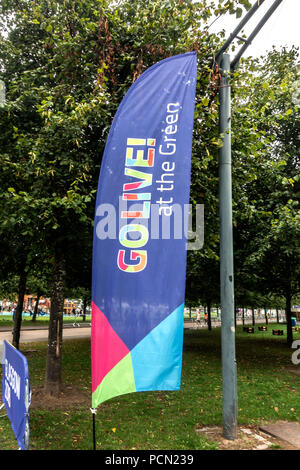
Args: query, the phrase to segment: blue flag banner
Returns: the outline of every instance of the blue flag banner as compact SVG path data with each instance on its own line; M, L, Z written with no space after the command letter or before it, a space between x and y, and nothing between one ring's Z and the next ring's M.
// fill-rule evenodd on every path
M197 66L196 52L192 52L168 58L152 66L137 79L126 94L118 109L109 134L102 162L96 204L93 255L92 290L92 407L115 396L132 392L156 390L179 390L181 375L187 239L185 230L179 231L178 216L183 215L183 207L189 203L191 157ZM161 224L169 224L169 235L161 234Z
M28 365L26 357L9 343L4 340L3 356L2 365L3 369L2 382L2 399L4 404L19 446L21 450L27 450L29 445L29 410L31 395Z

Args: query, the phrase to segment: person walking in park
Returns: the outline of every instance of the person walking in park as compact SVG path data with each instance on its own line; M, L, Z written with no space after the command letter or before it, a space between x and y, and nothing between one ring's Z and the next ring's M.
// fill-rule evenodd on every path
M196 312L196 325L199 326L200 326L201 322L201 316L200 309L197 309Z

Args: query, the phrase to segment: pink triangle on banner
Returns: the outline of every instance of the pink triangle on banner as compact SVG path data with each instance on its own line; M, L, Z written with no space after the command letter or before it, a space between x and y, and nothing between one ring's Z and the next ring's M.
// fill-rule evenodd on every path
M113 329L105 316L97 306L97 305L92 302L92 327L91 344L92 366L92 392L94 392L108 372L126 356L130 351Z

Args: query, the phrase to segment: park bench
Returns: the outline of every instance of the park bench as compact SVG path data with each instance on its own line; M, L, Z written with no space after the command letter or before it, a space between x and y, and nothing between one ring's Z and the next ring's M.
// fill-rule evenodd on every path
M258 329L260 331L267 331L267 327L265 326L259 326Z
M255 332L255 328L251 327L244 327L243 330L248 333L253 333Z
M281 336L284 334L283 330L272 330L272 335L276 335Z

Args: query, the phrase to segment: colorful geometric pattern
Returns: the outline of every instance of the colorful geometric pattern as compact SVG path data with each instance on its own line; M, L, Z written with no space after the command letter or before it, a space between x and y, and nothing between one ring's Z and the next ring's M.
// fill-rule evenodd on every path
M92 338L92 356L95 360L91 363L93 368L92 375L93 379L92 388L92 406L95 407L99 404L115 396L135 392L157 390L180 390L181 360L183 336L183 316L184 304L178 307L130 351L110 326L106 318L94 303L92 309L92 326L95 333Z

